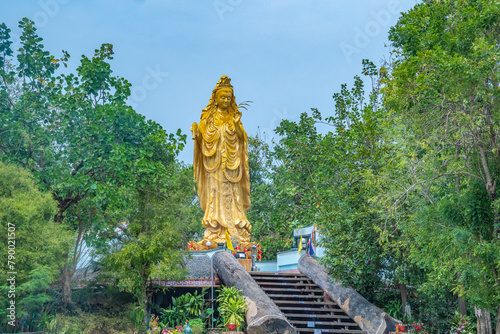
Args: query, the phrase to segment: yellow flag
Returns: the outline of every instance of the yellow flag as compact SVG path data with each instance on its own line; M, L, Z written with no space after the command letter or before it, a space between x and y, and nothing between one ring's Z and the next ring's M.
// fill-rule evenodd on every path
M230 237L230 236L227 229L225 231L225 237L228 250L229 249L233 251L234 251Z
M302 248L302 238L303 228L301 231L301 236L299 240L298 252L300 255Z

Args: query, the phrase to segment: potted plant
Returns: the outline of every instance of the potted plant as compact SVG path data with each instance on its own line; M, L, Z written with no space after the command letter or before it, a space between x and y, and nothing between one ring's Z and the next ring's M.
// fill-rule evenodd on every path
M203 334L205 331L205 325L202 318L193 318L195 319L190 319L189 322L192 332L192 334Z
M220 291L219 298L218 296L217 300L219 304L219 308L220 314L222 318L224 327L227 327L230 331L239 330L243 330L245 321L245 315L247 308L245 297L241 295L241 291L233 287L230 288L224 287Z

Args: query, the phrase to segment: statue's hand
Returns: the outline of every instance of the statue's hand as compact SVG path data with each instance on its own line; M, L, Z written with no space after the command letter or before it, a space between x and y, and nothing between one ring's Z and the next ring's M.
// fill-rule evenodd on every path
M196 139L196 137L198 133L198 126L196 122L194 122L191 127L190 129L192 133L192 139Z
M233 118L235 123L236 122L240 121L242 114L239 110L234 116Z

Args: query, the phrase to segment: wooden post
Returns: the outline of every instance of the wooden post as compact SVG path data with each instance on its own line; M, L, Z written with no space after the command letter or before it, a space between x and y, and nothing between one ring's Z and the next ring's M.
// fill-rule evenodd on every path
M321 265L312 257L306 256L302 256L298 263L298 271L312 279L314 283L318 284L338 305L342 310L346 313L368 334L386 334L397 331L394 325L402 323L398 320L393 318L389 315L369 302L356 291L349 287L343 287L342 283L334 281L329 275L325 267Z

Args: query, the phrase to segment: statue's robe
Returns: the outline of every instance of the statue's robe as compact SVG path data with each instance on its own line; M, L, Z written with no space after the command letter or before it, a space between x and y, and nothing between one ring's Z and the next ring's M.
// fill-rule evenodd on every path
M203 224L206 228L204 239L216 242L225 242L225 230L228 229L230 236L237 239L239 243L244 242L250 242L251 225L248 221L246 213L251 206L250 199L250 188L247 143L247 135L240 120L234 121L232 114L227 113L223 114L216 111L209 115L207 110L203 112L194 144L194 163L195 176L198 186L198 193L200 204L205 213L203 219Z

